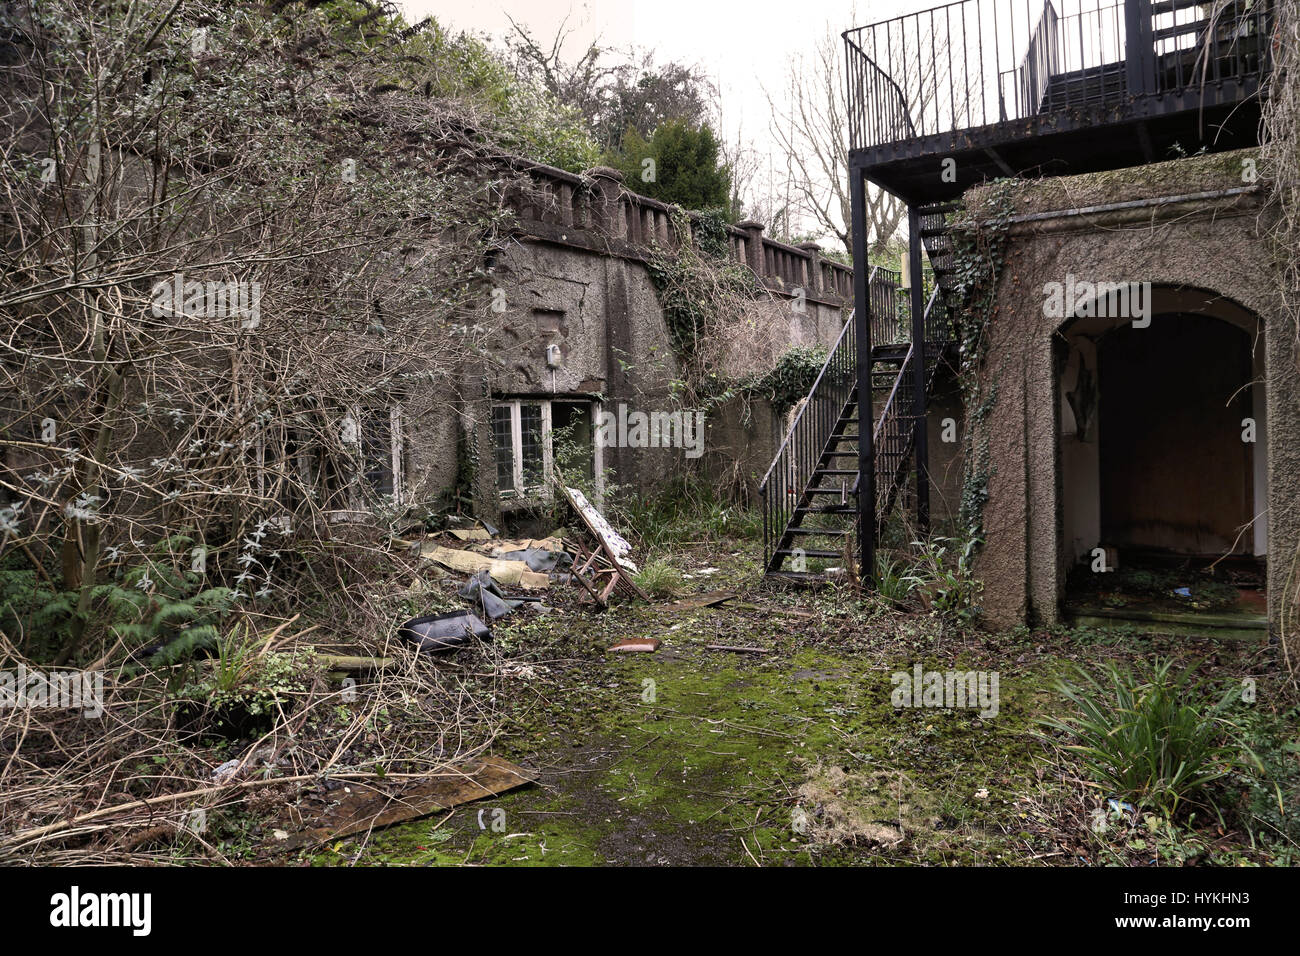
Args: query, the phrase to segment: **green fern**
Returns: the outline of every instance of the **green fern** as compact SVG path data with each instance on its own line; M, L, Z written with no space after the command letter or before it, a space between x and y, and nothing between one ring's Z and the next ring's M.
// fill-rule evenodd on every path
M236 591L223 587L205 587L202 575L175 567L176 556L187 554L194 540L184 535L173 535L159 542L144 562L91 589L89 623L107 631L114 639L120 640L129 654L152 645L163 645L151 658L151 665L164 666L178 663L215 644L223 615L234 605ZM69 640L81 597L78 591L52 589L29 567L0 567L0 630L20 637L23 652L38 660L50 657Z

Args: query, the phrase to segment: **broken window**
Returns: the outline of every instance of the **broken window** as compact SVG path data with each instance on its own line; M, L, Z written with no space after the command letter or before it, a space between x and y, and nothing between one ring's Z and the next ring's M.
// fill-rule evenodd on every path
M503 498L549 498L549 490L557 469L566 474L576 471L591 479L598 479L600 471L598 453L593 441L596 405L589 401L521 398L501 400L493 406L492 429L497 471L498 487Z

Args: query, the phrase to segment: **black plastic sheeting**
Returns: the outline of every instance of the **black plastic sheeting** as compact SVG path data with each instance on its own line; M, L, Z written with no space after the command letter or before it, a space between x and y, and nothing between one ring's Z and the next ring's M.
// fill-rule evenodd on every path
M509 613L520 605L523 601L507 599L487 570L483 570L470 577L457 593L461 597L477 602L489 620L495 620Z
M398 632L401 636L418 644L420 650L425 653L438 653L462 648L474 638L489 639L492 631L472 611L453 611L411 619L402 624Z

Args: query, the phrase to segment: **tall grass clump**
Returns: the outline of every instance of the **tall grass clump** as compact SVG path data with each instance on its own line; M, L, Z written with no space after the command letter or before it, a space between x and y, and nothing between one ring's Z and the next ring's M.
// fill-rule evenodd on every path
M1074 755L1095 784L1111 795L1171 817L1189 803L1215 804L1206 786L1231 774L1261 767L1258 758L1239 740L1238 727L1228 716L1241 688L1231 687L1216 701L1203 683L1193 678L1193 667L1174 674L1171 660L1157 661L1134 668L1120 668L1111 662L1099 677L1080 667L1078 681L1061 680L1058 690L1075 712L1061 719L1042 719L1042 723L1072 741L1063 750Z

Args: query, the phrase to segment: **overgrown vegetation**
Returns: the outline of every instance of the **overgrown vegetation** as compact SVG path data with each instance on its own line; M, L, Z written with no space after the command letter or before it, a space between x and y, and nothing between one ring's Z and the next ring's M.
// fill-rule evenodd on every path
M234 627L218 642L215 655L195 665L191 677L177 693L181 722L195 729L237 738L268 732L294 708L290 700L309 691L314 679L320 675L311 648L298 648L280 652L269 650L276 634L263 638L246 623Z
M632 498L625 500L622 506L622 514L637 545L650 555L671 551L679 546L719 541L728 538L757 540L761 531L761 516L751 509L724 498L713 485L697 478L688 477L667 483L658 494L648 498Z
M796 346L785 353L773 369L745 386L750 394L768 400L773 406L775 412L781 414L796 405L808 396L827 359L828 349L821 345L808 346Z
M493 734L491 706L468 698L391 634L409 608L416 566L378 543L410 522L385 481L384 440L399 405L418 413L426 386L475 366L494 319L482 286L484 265L511 221L504 198L528 185L502 158L508 152L576 170L595 161L594 143L579 121L544 91L520 79L481 43L429 21L410 25L387 4L352 0L249 4L57 1L0 8L5 46L0 156L5 181L0 299L8 346L0 368L0 667L99 676L112 714L96 721L62 709L1 709L0 856L30 860L230 859L238 816L274 790L276 776L423 772L478 749ZM326 680L305 647L348 639L401 665L360 702ZM147 799L166 819L107 827L85 811ZM213 789L213 768L233 755L267 777ZM184 729L238 725L239 743L184 740ZM207 812L212 828L186 832L175 813ZM424 506L427 488L405 487L406 499ZM283 630L301 612L318 623Z
M949 310L959 341L959 379L962 389L962 403L968 414L963 436L963 482L960 517L965 534L972 539L983 537L983 512L993 468L989 452L987 418L996 400L997 386L982 368L988 341L988 328L995 315L998 284L1006 254L1008 224L1012 211L1012 199L1017 180L998 180L986 187L977 208L963 208L951 215L950 226L954 246L952 272L953 291L948 297Z
M1076 710L1070 717L1043 719L1043 723L1071 740L1064 750L1076 757L1104 796L1133 801L1139 810L1153 809L1170 818L1198 799L1214 807L1216 803L1207 786L1234 773L1263 768L1259 760L1240 740L1240 729L1228 716L1242 696L1242 687L1229 687L1216 700L1195 676L1194 666L1175 672L1172 660L1157 660L1144 667L1123 668L1111 663L1100 678L1080 667L1076 682L1061 682L1060 693Z
M1300 154L1300 0L1277 0L1272 7L1276 31L1271 45L1273 61L1263 105L1260 158L1262 174L1271 187L1271 206L1277 217L1271 231L1275 260L1276 291L1290 320L1295 367L1300 368L1300 163L1296 162ZM1300 548L1289 556L1273 555L1273 560L1288 562L1283 593L1278 598L1281 614L1284 657L1293 679L1300 675ZM1215 14L1230 6L1228 0L1216 0Z
M982 586L972 575L972 557L980 542L976 537L962 541L940 536L933 536L927 539L912 542L917 554L915 564L902 580L912 593L919 595L924 605L942 619L956 623L971 624L978 618L980 611L978 599Z
M671 119L659 124L648 138L633 128L627 129L617 151L606 154L603 162L623 172L627 183L639 193L690 210L722 210L729 220L736 214L731 207L732 180L730 168L720 153L721 145L711 128L706 124L693 125L683 120Z
M660 559L649 562L634 576L637 584L651 597L661 599L675 597L682 593L685 583L681 571L668 561Z
M380 488L366 436L389 402L417 403L427 382L476 368L489 312L481 298L482 265L508 221L499 198L523 182L482 179L506 150L574 170L593 162L592 134L547 79L504 64L481 42L361 1L259 5L55 2L0 13L15 56L2 65L17 94L5 104L7 201L0 310L11 330L0 371L0 663L80 667L102 675L110 720L36 708L0 712L0 862L279 862L276 834L321 795L352 781L377 788L492 749L555 771L555 780L501 800L538 821L499 840L464 815L408 828L384 849L395 862L648 862L621 829L650 833L667 862L1296 862L1300 784L1295 699L1273 686L1266 705L1245 708L1240 679L1267 658L1253 649L1222 647L1205 682L1120 632L977 631L981 587L971 574L988 480L986 436L962 497L968 534L915 541L916 558L878 553L876 600L844 584L810 597L759 583L760 515L695 477L672 482L642 499L606 480L607 515L636 545L640 584L658 600L718 587L739 592L725 607L693 611L630 603L598 615L577 604L577 588L552 588L545 609L517 611L448 666L436 666L394 632L406 617L464 606L450 581L402 542L444 522L424 500L409 513ZM651 262L684 372L678 399L691 407L759 395L784 412L805 396L826 355L816 347L773 353L759 311L772 305L750 272L729 258L726 213L715 209L690 220L694 241ZM996 719L891 706L888 674L918 664L1003 671L1006 696ZM998 217L958 257L971 367L978 363L1001 256ZM154 308L157 282L184 278L258 284L267 301L259 316ZM553 434L555 471L595 500L590 441L572 425ZM708 176L680 178L716 199L721 160L697 127L676 146ZM1063 685L1070 716L1046 690L1063 667L1098 653L1133 656ZM612 636L662 636L672 653L606 660ZM318 848L320 861L357 864L376 848L371 833ZM975 433L997 397L992 387L970 399ZM1066 740L1063 752L1028 731L1037 716ZM1141 830L1125 800L1161 818ZM1089 828L1098 810L1115 816L1105 836Z
M678 209L673 212L673 225L679 240L675 249L653 248L647 265L665 317L671 341L681 369L684 402L687 407L696 407L727 389L728 379L724 331L744 322L761 291L753 272L725 254L725 231L720 241L697 243L690 241L691 231L685 211ZM712 235L707 225L700 232L706 237Z
M7 182L0 304L11 346L0 366L0 516L8 601L42 617L38 635L14 634L21 651L60 664L128 654L152 639L171 642L160 662L176 660L181 623L192 650L216 636L204 614L234 602L269 613L326 593L341 551L326 530L340 512L371 526L401 520L369 450L388 433L391 408L419 396L424 384L475 362L492 314L479 286L483 264L508 218L501 197L518 183L497 161L503 150L524 149L559 165L584 165L580 131L471 37L454 37L431 20L411 27L385 5L355 2L252 5L57 2L5 6L0 24L16 42L6 62L3 163ZM430 236L454 235L459 241L429 250ZM425 490L409 486L406 499L420 501Z

